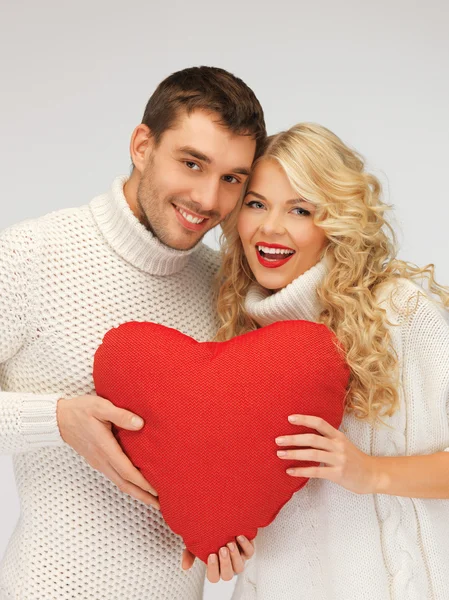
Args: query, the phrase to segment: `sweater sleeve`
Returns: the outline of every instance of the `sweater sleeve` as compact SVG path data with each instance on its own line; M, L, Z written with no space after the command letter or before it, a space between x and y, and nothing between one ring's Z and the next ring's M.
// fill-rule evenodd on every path
M232 597L232 600L256 600L257 596L257 591L254 574L255 566L255 556L253 556L246 564L243 572L237 576L237 580Z
M29 298L32 291L33 272L35 274L35 251L36 225L34 221L27 221L0 232L0 386L8 389L8 367L10 363L27 342L29 332L30 302ZM56 420L56 405L60 396L56 394L35 394L31 389L24 392L0 388L0 454L10 454L32 450L44 446L63 445Z
M409 317L403 321L402 328L403 358L404 362L403 377L403 388L414 397L409 399L414 402L419 398L423 399L427 407L426 412L422 416L422 426L431 416L432 422L439 420L442 426L439 430L446 432L444 438L434 451L449 451L449 325L438 306L423 293L420 293L416 306L416 295L408 302L408 307L414 307Z

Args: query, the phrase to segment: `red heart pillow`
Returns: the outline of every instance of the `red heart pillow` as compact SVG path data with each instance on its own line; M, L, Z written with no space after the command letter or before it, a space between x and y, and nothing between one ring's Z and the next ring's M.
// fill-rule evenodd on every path
M108 331L94 358L94 377L97 394L141 416L146 424L140 431L117 430L116 435L126 454L158 492L162 514L173 531L181 536L189 550L205 562L210 553L215 552L239 534L254 539L258 528L268 525L294 493L306 484L307 478L294 478L284 473L287 467L302 464L295 461L283 461L276 456L275 437L285 434L301 433L309 430L288 424L287 416L294 413L319 415L338 429L341 422L349 370L335 346L335 338L325 326L304 321L283 321L245 334L226 342L198 342L174 329L147 322L130 322Z

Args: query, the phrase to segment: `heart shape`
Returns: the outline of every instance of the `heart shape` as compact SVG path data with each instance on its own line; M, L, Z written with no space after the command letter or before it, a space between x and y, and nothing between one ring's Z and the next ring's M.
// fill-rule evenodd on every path
M289 466L316 465L277 458L275 438L280 435L303 433L311 430L290 424L286 418L291 414L311 414L320 416L337 428L341 423L349 372L341 352L337 351L335 336L323 325L300 320L279 322L223 342L198 342L174 329L148 322L125 323L107 332L94 357L94 378L97 394L141 416L146 422L140 431L114 430L124 451L158 492L162 514L171 529L182 537L188 549L206 563L208 555L241 534L254 539L258 528L269 524L292 495L306 484L308 479L291 477L284 472Z

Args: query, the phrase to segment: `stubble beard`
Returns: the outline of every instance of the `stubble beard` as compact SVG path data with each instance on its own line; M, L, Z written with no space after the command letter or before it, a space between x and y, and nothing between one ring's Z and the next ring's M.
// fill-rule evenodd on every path
M201 239L196 239L188 248L180 248L173 245L170 241L171 236L168 228L164 226L162 212L164 206L177 199L173 198L168 198L162 201L157 189L151 182L151 177L149 177L146 170L139 184L137 192L137 205L139 213L139 220L146 229L160 242L168 248L180 251L191 250ZM154 215L147 209L152 207L157 208ZM156 213L160 211L159 215Z
M138 186L136 200L139 213L139 220L150 233L164 245L168 248L180 251L186 251L191 249L199 243L210 228L209 228L198 238L195 237L193 242L186 248L179 248L170 243L170 234L169 230L163 223L163 208L167 205L174 204L184 206L188 208L191 202L176 196L170 196L163 200L161 199L157 188L152 182L152 170L153 160L151 160L144 172ZM148 216L148 210L144 207L156 207L160 213ZM216 212L210 218L217 217ZM196 234L192 231L192 237ZM192 208L192 211L196 210Z

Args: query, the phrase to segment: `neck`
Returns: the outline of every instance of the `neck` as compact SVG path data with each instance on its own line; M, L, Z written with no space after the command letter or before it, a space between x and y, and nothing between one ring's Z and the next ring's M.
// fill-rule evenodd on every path
M325 257L310 269L284 288L274 293L258 284L253 284L248 291L245 302L246 311L259 325L264 326L282 320L299 320L318 321L322 308L317 295L317 289L322 283L330 268L330 259Z
M114 180L110 192L94 199L91 203L91 210L99 228L111 247L125 260L146 273L157 275L170 275L178 272L186 266L191 256L201 247L201 243L189 250L182 251L167 247L159 241L141 221L133 210L133 204L137 197L136 175L132 182L127 186L129 180L125 177L118 177Z

